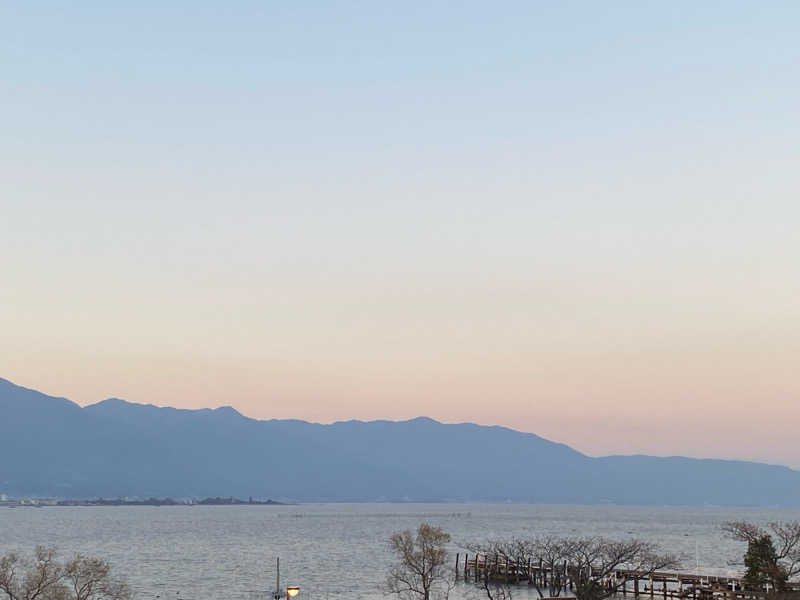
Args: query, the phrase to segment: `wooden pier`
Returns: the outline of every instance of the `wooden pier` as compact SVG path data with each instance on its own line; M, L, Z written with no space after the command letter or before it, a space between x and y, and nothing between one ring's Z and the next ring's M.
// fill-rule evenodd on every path
M617 596L638 598L642 596L655 600L679 599L684 600L762 600L771 594L769 589L755 590L747 589L742 578L695 573L665 572L641 573L631 570L619 569L599 583L609 590L616 590ZM456 579L462 578L466 582L478 583L488 579L496 583L536 585L541 588L550 587L554 576L553 569L530 562L524 563L508 561L499 556L457 554L455 570ZM558 568L558 584L566 598L575 585L569 574L570 570L566 564ZM800 583L790 582L786 588L787 596L795 596L800 600Z

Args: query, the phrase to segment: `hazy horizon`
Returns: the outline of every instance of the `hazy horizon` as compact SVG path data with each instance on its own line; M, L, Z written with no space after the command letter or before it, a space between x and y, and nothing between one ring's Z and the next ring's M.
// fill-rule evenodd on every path
M178 2L116 5L90 0L79 5L11 4L0 6L3 114L0 167L3 184L0 225L0 377L86 405L114 396L134 402L196 408L229 405L254 418L296 418L319 422L430 417L440 421L502 425L564 443L590 455L639 453L753 460L799 467L800 365L800 202L800 118L800 4L788 2L556 3L358 5Z

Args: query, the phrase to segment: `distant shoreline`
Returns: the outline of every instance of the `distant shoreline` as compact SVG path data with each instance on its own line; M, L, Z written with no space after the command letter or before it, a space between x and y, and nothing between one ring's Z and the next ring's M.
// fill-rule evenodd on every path
M252 499L244 500L232 497L225 498L221 497L216 497L199 500L177 500L170 498L151 498L138 500L122 499L105 499L101 498L93 499L65 500L43 499L31 499L9 500L0 502L0 506L12 508L21 507L71 507L84 506L88 507L107 506L282 506L290 504L280 502L269 499L265 500L256 500Z

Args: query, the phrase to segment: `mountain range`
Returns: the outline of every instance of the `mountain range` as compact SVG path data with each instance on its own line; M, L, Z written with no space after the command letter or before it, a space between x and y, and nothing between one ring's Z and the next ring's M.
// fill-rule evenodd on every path
M51 496L61 498L122 497L185 497L238 496L302 502L317 501L502 501L548 503L616 503L623 504L800 506L800 472L784 467L750 462L679 457L625 456L589 457L565 445L504 427L470 424L445 424L423 417L405 421L347 421L324 425L297 420L256 420L244 416L231 407L193 410L155 407L111 398L84 408L64 398L52 397L0 378L0 492L20 496Z

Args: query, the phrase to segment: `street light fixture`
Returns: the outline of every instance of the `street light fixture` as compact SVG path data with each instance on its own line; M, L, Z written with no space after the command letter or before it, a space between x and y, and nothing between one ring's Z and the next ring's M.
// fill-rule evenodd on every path
M290 586L286 588L286 595L287 599L295 598L299 593L300 589L298 586Z

